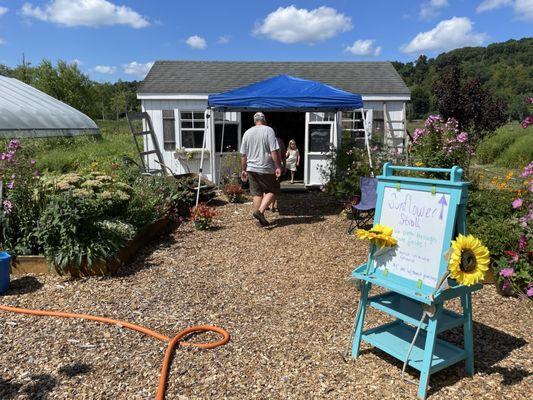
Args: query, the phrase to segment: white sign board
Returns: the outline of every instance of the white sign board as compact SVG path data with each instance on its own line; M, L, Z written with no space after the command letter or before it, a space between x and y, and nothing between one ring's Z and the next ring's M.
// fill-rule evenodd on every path
M426 286L435 287L439 278L438 274L443 254L444 237L450 201L450 195L446 194L404 189L399 190L385 186L380 218L380 223L389 226L394 230L393 235L398 241L397 246L387 251L377 251L375 259L375 266L380 269L386 269L391 273L415 281L421 280Z

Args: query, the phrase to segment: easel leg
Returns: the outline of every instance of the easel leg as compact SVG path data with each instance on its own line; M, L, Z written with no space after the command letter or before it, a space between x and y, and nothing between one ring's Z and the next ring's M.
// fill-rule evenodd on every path
M366 313L366 307L369 293L372 285L368 282L363 282L361 289L361 294L360 303L358 308L358 312L356 316L356 326L352 348L352 358L357 358L359 354L361 340L364 321Z
M473 376L474 372L474 366L473 343L473 331L472 310L471 293L466 293L461 295L461 303L463 310L464 324L463 322L464 344L464 349L466 353L465 366L465 374L468 376Z
M437 334L437 325L442 309L442 304L436 304L435 307L436 307L434 316L429 318L427 329L425 345L423 365L421 371L418 392L418 399L425 399L427 395L427 391L429 384L432 358Z

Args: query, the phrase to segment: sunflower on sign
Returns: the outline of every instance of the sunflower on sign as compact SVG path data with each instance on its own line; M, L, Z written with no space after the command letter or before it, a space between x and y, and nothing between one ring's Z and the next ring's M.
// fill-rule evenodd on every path
M466 236L459 234L457 238L451 242L451 251L449 265L450 277L454 279L460 284L467 286L473 285L482 280L489 267L490 259L490 253L486 246L483 245L479 239L471 235Z
M385 225L377 224L369 230L359 229L355 232L359 239L363 239L368 240L373 244L380 248L388 247L392 247L397 244L397 240L393 236L393 229Z

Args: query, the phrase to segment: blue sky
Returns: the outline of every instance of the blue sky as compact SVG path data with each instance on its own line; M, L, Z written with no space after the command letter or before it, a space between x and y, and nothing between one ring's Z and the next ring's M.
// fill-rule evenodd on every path
M531 36L533 32L533 0L386 0L360 1L356 0L258 1L230 0L220 1L126 0L0 0L0 62L13 67L19 63L23 52L34 65L44 58L54 61L59 59L79 63L80 68L93 79L103 81L142 79L154 60L163 59L200 60L272 60L287 61L414 60L421 54L434 56L444 51L468 45L479 45Z

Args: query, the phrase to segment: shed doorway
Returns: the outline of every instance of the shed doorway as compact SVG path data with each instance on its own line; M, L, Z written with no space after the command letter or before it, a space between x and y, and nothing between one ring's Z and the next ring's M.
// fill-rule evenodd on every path
M300 163L294 179L303 182L304 177L305 127L305 112L265 112L266 119L269 126L273 128L277 135L282 139L286 147L291 139L295 139L300 155ZM253 120L254 112L242 112L241 115L242 133L254 125ZM290 178L290 173L286 174L285 179Z

